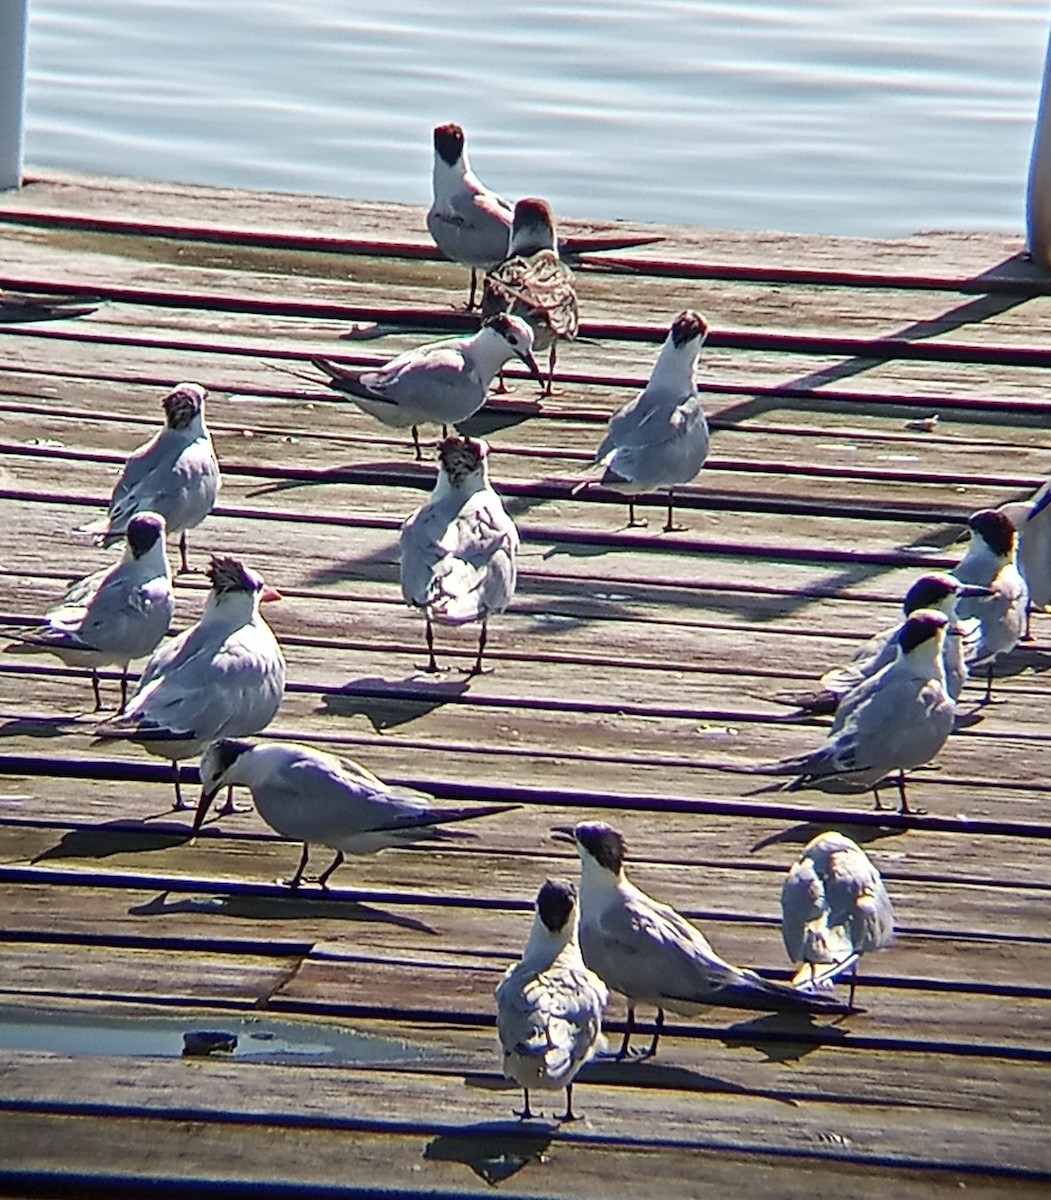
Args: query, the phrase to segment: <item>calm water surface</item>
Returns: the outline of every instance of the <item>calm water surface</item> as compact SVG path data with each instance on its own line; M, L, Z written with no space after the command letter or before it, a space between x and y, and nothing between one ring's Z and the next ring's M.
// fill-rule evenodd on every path
M656 0L548 0L510 5L472 0L449 5L413 0L31 0L26 163L168 179L422 203L430 197L431 128L450 119L464 124L474 167L486 182L509 196L544 194L559 213L728 227L889 236L931 228L1023 230L1026 173L1051 13L1044 0L815 0L715 3Z

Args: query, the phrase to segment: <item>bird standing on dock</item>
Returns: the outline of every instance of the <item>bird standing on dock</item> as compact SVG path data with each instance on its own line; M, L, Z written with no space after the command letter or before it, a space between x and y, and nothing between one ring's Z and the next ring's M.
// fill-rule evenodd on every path
M578 919L575 889L566 883L547 880L537 895L533 925L520 961L508 968L495 992L498 1030L504 1075L518 1083L524 1091L523 1120L532 1118L529 1089L566 1089L566 1110L559 1120L566 1123L577 1119L572 1106L573 1080L601 1046L601 1014L608 1000L608 990L602 980L584 964L578 942Z
M455 837L441 826L508 811L517 805L497 804L436 808L429 794L387 785L360 765L303 745L279 742L257 745L239 739L223 738L209 744L201 759L202 792L192 827L197 833L216 794L224 787L247 785L262 819L282 837L304 842L299 866L287 886L297 890L305 874L311 844L319 844L337 852L333 861L317 878L322 889L327 888L329 878L344 861L345 854L362 855L423 840Z
M1017 552L1016 559L1018 569L1024 578L1029 596L1029 603L1023 640L1030 640L1030 618L1033 611L1047 611L1051 601L1051 485L1045 483L1030 500L1010 502L1000 505L997 510L1008 517L1016 531Z
M559 257L551 211L545 200L527 197L516 202L506 260L485 275L481 307L483 319L501 312L510 312L525 319L534 331L534 352L549 350L548 373L543 395L551 393L558 340L571 340L577 336L579 317L576 289L572 271Z
M533 355L533 330L523 318L501 313L485 321L474 335L425 344L398 356L379 368L351 369L324 358L313 358L311 363L328 377L329 385L376 419L393 428L411 427L417 462L422 459L418 430L420 423L437 423L446 428L468 418L484 405L491 383L502 366L513 355L521 359L537 379L541 377Z
M284 693L285 661L277 640L259 612L259 603L280 599L279 591L266 587L261 577L231 556L213 557L207 571L212 585L200 621L157 651L147 664L138 686L124 713L100 724L95 733L103 740L121 739L136 742L148 752L172 762L176 810L183 809L177 762L200 755L205 746L218 738L247 736L263 730L276 715Z
M956 705L947 692L943 662L943 644L949 622L944 613L920 609L907 617L897 637L897 655L893 662L846 693L840 701L829 735L822 745L810 753L749 769L759 773L797 776L784 790L815 788L832 793L874 792L876 808L880 809L879 787L886 776L896 774L902 814L909 812L905 784L905 772L930 762L941 749L954 726Z
M213 509L221 483L220 473L211 438L204 421L205 388L193 383L181 383L163 398L166 426L129 457L110 499L107 517L84 527L82 531L93 533L97 544L110 545L122 538L132 516L139 511L157 512L165 518L169 535L180 535L180 572L188 572L186 532L200 524Z
M513 214L511 204L483 185L470 167L462 126L453 123L436 126L433 132L434 156L432 177L433 199L426 219L428 229L437 247L447 258L470 268L471 278L468 309L476 306L477 272L494 267L506 258Z
M969 519L971 537L967 552L952 573L964 583L986 586L989 594L961 601L957 610L963 618L977 618L980 623L980 634L972 665L973 669L987 668L985 704L991 700L993 672L996 660L1014 649L1025 633L1028 621L1029 593L1016 561L1016 532L1013 524L1007 515L997 510L980 510Z
M574 494L589 487L602 487L632 496L662 488L668 490L668 507L664 532L677 530L673 520L673 488L691 481L699 472L708 454L710 432L696 387L695 372L698 357L709 328L702 316L686 309L675 318L644 390L610 418L607 435L595 453L595 464L602 474L573 488ZM629 527L636 525L633 499L629 501Z
M627 996L627 1025L618 1058L627 1057L638 1003L655 1005L658 1011L653 1040L643 1058L655 1055L666 1011L690 1017L713 1005L757 1011L822 1012L842 1013L847 1009L835 1002L766 980L753 971L734 966L718 956L701 932L673 908L653 899L630 882L624 872L625 842L619 832L603 822L581 822L574 827L555 830L555 835L573 842L581 861L579 939L584 962L613 990Z
M893 908L879 873L860 846L841 833L830 830L810 840L783 883L781 898L783 940L791 961L802 964L793 979L793 986L813 989L833 987L836 979L848 969L852 971L848 1004L853 1006L859 959L864 952L885 947L894 935ZM831 968L818 973L817 966Z
M954 701L958 698L969 673L969 662L974 656L979 644L980 624L974 617L961 622L956 614L959 599L990 595L990 589L963 583L954 576L944 573L930 573L922 576L910 587L903 601L904 618L921 609L930 609L944 613L949 621L943 646L943 664L948 694ZM894 661L898 652L898 638L905 620L876 635L863 644L845 666L829 670L820 679L821 691L778 695L777 700L796 705L811 714L832 714L845 694Z
M175 608L170 569L165 550L165 521L158 513L139 512L127 524L123 557L115 564L78 580L67 592L60 604L48 612L39 627L16 634L17 642L5 649L13 653L52 653L68 666L90 668L96 713L103 708L98 671L102 666L113 665L121 667L121 711L126 705L129 661L152 654L168 631Z
M438 670L434 652L433 623L456 626L480 621L478 652L471 674L481 673L489 615L503 611L514 594L517 580L518 532L488 480L488 445L479 439L451 437L440 443L438 475L430 498L403 523L400 538L401 555L400 574L404 600L424 613L429 660L426 670L433 673Z

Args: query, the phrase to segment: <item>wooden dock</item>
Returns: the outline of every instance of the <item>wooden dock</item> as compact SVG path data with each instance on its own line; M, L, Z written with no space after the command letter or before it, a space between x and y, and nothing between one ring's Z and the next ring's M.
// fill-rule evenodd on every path
M48 659L0 656L0 1193L122 1196L224 1193L371 1196L595 1196L1040 1195L1051 1181L1051 864L1050 619L1001 668L995 696L912 781L915 817L876 816L865 798L754 791L763 781L717 768L806 751L822 738L824 720L790 722L774 694L806 685L895 618L904 590L925 567L958 562L963 521L974 510L1031 494L1051 467L1051 287L1023 258L1021 238L932 232L895 242L666 228L655 245L580 262L581 340L561 350L556 395L542 401L520 371L475 425L492 443L492 474L523 534L519 590L510 611L490 624L491 675L423 675L422 623L399 598L396 533L434 481L408 443L313 382L312 354L376 362L439 332L465 329L466 271L435 258L418 208L49 174L0 197L0 287L92 291L103 301L79 320L0 325L0 630L25 625L52 605L68 580L111 560L74 530L101 511L123 458L159 425L162 393L183 378L204 383L225 483L217 512L189 536L192 566L212 552L236 552L285 594L267 613L288 657L289 688L268 737L312 741L447 799L509 799L521 805L450 849L390 852L344 865L329 894L280 890L299 853L250 811L212 824L190 845L185 817L171 813L167 766L133 748L93 747L87 677ZM813 1022L722 1011L670 1023L655 1062L593 1064L579 1080L580 1123L516 1122L519 1092L499 1080L492 990L524 941L538 884L578 869L550 828L589 815L625 832L634 882L695 918L724 957L787 978L778 924L782 873L816 830L836 826L864 843L885 877L899 918L896 944L862 963L861 1015ZM710 463L679 501L685 532L625 528L622 500L571 493L611 411L642 385L672 316L692 306L711 322L700 378L713 433ZM239 1053L183 1060L155 1039L201 1029L239 1032ZM177 580L177 626L197 619L207 583L197 574ZM439 632L443 661L470 665L474 632ZM607 1013L611 1038L624 1027L619 997ZM961 707L974 710L983 687L970 683Z

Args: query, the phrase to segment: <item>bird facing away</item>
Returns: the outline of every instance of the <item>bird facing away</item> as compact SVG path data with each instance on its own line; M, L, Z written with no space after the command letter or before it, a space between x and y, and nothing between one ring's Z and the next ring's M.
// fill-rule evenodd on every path
M783 941L791 961L802 964L793 979L794 986L830 988L837 977L850 968L852 972L848 1004L854 1005L858 961L864 952L887 946L894 933L893 908L879 873L863 850L851 839L836 831L821 833L807 844L797 862L792 865L783 884L781 897ZM831 968L819 973L819 965Z
M400 538L400 577L404 600L424 613L429 660L426 670L432 673L438 670L434 652L433 623L455 626L480 621L478 651L472 674L481 673L489 615L504 611L516 590L519 538L515 525L488 480L488 446L483 440L453 436L440 443L438 475L430 498L403 522Z
M628 998L627 1024L618 1059L627 1056L638 1003L654 1005L658 1009L654 1037L645 1058L655 1054L666 1010L689 1017L712 1005L760 1011L845 1012L838 1003L766 980L752 970L735 967L717 955L702 933L673 908L653 899L630 882L624 872L625 844L620 833L603 822L581 822L573 828L554 831L574 843L581 861L579 939L584 962L612 989Z
M694 479L703 465L709 449L709 429L696 387L695 372L698 356L709 329L703 317L686 309L674 319L644 391L610 417L607 434L595 453L595 467L602 469L599 477L576 486L574 493L595 485L632 496L659 489L668 490L668 506L665 533L678 529L673 520L673 489ZM629 526L636 526L634 500L629 501Z
M179 760L199 756L206 745L219 738L248 736L264 729L277 713L284 692L285 661L276 639L259 612L259 603L281 598L275 589L266 587L261 577L232 556L213 557L207 572L212 585L201 619L153 654L124 713L100 724L95 731L99 738L132 740L150 753L172 762L176 810L184 809L177 770Z
M69 589L61 602L46 614L41 625L16 635L19 641L6 649L15 653L52 653L69 666L90 668L96 713L103 708L98 669L109 664L121 667L121 711L126 704L129 661L152 654L168 631L175 608L169 565L165 551L165 518L153 512L140 512L130 519L125 534L125 550L119 562L79 580Z
M384 424L396 428L411 427L417 460L422 459L417 426L431 422L447 427L467 419L485 403L491 383L504 363L513 356L519 357L539 380L540 374L532 352L534 332L523 318L501 313L485 321L474 335L428 343L398 356L379 368L351 369L324 358L314 358L311 363L327 376L330 386Z
M204 421L205 388L193 383L181 383L163 398L166 425L153 438L131 454L112 493L106 518L83 527L83 531L93 533L97 544L112 545L123 537L129 521L137 511L153 511L165 517L168 535L180 535L180 572L188 572L186 532L200 524L213 509L221 483L219 468L211 438Z
M34 293L1 289L0 294L0 323L22 322L68 318L88 315L98 308L98 298L87 294L79 295L75 293L63 294Z
M497 1031L501 1048L503 1074L523 1087L524 1104L519 1116L527 1120L534 1116L530 1106L530 1089L566 1089L566 1110L559 1119L564 1122L576 1120L572 1104L573 1081L602 1043L601 1018L609 993L602 980L584 965L577 938L578 920L575 889L568 883L547 880L539 890L532 928L520 961L508 968L495 992L497 1007Z
M906 619L897 638L897 655L893 662L846 693L840 701L829 735L822 745L810 753L754 768L761 773L795 775L786 790L814 788L838 794L873 790L877 809L881 807L878 788L885 777L896 772L902 813L909 811L903 774L932 760L943 746L954 725L956 708L946 689L942 650L949 619L941 612L918 610Z
M978 648L980 623L972 617L962 623L957 616L957 601L963 598L991 595L990 589L963 583L954 576L946 573L928 573L915 580L903 600L904 619L921 608L944 612L949 621L943 648L943 661L947 691L953 700L958 699L969 672L969 663ZM820 678L821 690L808 693L781 695L778 699L795 704L811 714L831 714L845 694L892 662L897 655L899 635L905 620L874 636L861 646L846 665L829 670Z
M559 256L551 212L546 200L525 197L515 204L510 241L506 259L485 275L481 307L483 319L501 312L510 312L525 319L534 331L534 352L549 351L548 372L543 394L551 395L558 340L573 340L580 324L574 274Z
M248 786L260 816L280 836L304 843L299 865L288 886L295 891L304 878L311 844L320 844L336 852L334 860L317 879L323 890L346 854L363 855L419 841L453 837L441 826L508 811L517 806L500 804L436 808L426 793L390 786L354 762L303 745L279 742L256 745L240 739L220 738L206 747L200 763L202 790L192 829L197 833L214 798L223 787Z
M470 167L463 128L454 122L436 126L433 132L434 156L432 177L433 199L426 219L428 229L437 247L447 258L470 268L471 279L468 309L476 306L477 271L491 268L506 258L513 215L510 203L485 187Z
M961 601L957 606L961 617L977 618L980 623L980 633L972 664L974 669L987 668L985 702L990 702L994 666L997 659L1013 650L1025 634L1028 621L1029 596L1025 581L1017 567L1015 528L1008 516L997 510L981 510L970 517L971 540L966 554L952 573L963 582L986 586L989 594Z
M1051 603L1051 506L1051 486L1045 483L1030 500L1013 502L1000 505L997 511L1007 516L1016 530L1017 552L1017 566L1025 581L1029 595L1029 603L1024 640L1030 639L1029 615L1033 610L1046 611Z

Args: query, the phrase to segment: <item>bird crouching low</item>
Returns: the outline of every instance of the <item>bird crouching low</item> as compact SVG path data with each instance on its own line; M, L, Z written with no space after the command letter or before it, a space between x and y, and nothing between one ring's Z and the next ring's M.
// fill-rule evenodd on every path
M488 480L488 445L479 439L452 436L440 443L438 475L430 498L403 523L400 538L400 577L404 600L424 614L429 661L425 669L432 674L438 670L434 649L433 625L480 624L477 655L471 674L481 673L489 615L504 611L513 596L517 581L518 532Z

